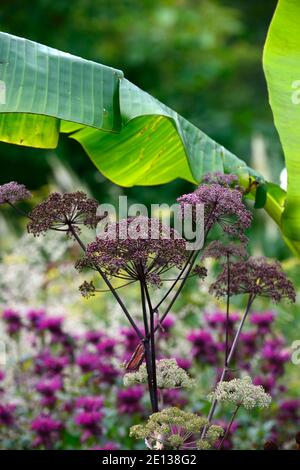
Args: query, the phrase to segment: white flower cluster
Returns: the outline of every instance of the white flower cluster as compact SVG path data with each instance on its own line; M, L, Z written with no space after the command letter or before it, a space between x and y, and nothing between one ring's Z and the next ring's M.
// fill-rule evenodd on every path
M265 392L263 387L254 385L250 376L246 376L240 379L234 379L226 382L226 381L219 382L214 392L208 395L209 400L212 401L215 399L220 402L228 403L232 403L238 406L242 406L247 409L251 409L256 407L260 408L264 408L269 406L272 400L270 395Z
M162 389L183 388L191 388L194 384L194 380L191 378L189 376L185 370L179 367L175 359L162 359L157 361L156 360L157 372L156 370L157 380L157 384L158 388ZM124 386L130 386L138 384L147 383L147 375L146 364L142 364L139 369L135 372L127 373L124 377Z

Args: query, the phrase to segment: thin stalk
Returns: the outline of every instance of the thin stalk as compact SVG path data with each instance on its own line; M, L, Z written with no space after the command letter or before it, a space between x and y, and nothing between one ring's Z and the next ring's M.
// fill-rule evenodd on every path
M149 392L151 404L152 412L157 412L154 394L153 379L152 361L150 343L149 327L148 323L146 303L144 286L142 281L140 281L141 299L142 304L143 318L145 333L144 345L145 349L145 358L147 374Z
M160 321L162 323L176 301L180 293L186 282L195 262L197 258L199 251L199 250L195 252L194 252L187 270L177 290L169 304L161 318ZM159 326L158 324L155 328L156 332ZM180 277L182 275L183 271L180 273ZM154 311L157 310L155 306Z
M154 404L156 411L158 411L158 392L157 383L156 366L156 362L155 339L155 333L154 312L151 300L146 282L144 282L144 287L148 304L150 319L150 335L151 353L152 375L153 382Z
M103 271L97 265L96 269L112 293L119 305L122 309L127 318L134 329L137 335L142 342L144 338L144 337L142 333L131 316L125 305L113 286ZM74 229L74 228L71 223L70 225L69 223L69 228L72 234L84 252L86 252L86 248L84 244Z
M254 296L250 293L248 300L246 308L236 333L231 347L228 355L227 362L227 366L223 368L221 376L219 382L222 382L224 379L229 366L237 347L241 332L251 307L254 300ZM202 440L204 438L207 430L208 425L210 424L213 418L217 405L217 401L218 400L214 399L211 406L208 416L208 423L204 428L201 435Z
M224 442L226 439L229 433L235 418L240 407L240 405L238 405L235 410L227 427L223 437L218 447L218 450L221 450L222 447Z
M225 344L225 354L224 367L228 366L227 362L229 350L229 320L230 300L230 258L228 254L227 255L227 295L226 316L226 333Z

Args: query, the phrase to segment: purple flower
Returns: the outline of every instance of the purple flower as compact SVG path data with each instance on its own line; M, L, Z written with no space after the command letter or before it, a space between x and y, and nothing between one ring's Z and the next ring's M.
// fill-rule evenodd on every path
M221 327L223 329L222 330L226 327L227 319L225 312L217 311L210 314L206 314L205 317L206 321L210 327L215 328L213 329ZM235 313L230 313L228 321L228 326L231 330L232 329L234 325L240 318L239 314Z
M48 331L54 335L58 336L63 334L62 330L62 326L64 321L64 317L49 317L51 316L44 318L40 321L38 326L39 330L44 331Z
M146 217L139 216L121 220L119 223L111 223L107 225L107 230L93 242L88 245L86 255L75 265L80 271L86 267L94 269L100 268L106 275L132 281L146 280L149 284L160 285L163 279L162 274L173 267L180 268L186 259L185 241L172 229L162 224L159 219L150 219Z
M175 389L166 389L162 391L163 403L165 407L175 407L182 408L187 405L188 401L183 395L181 390Z
M55 392L62 389L63 387L62 380L60 376L56 376L49 379L44 379L40 381L36 384L36 390L41 394L46 396L50 396L54 394L55 394Z
M98 369L99 363L99 356L93 353L91 353L86 351L82 353L76 358L76 363L81 369L83 373L86 373L91 372Z
M125 351L124 355L126 361L129 360L132 354L135 350L139 343L139 340L137 336L135 331L131 328L129 327L127 328L123 327L125 328L121 328L120 333L123 338L124 338L123 342Z
M196 209L198 205L204 205L204 221L205 233L207 234L212 227L217 224L221 227L226 234L239 239L244 242L246 238L244 234L245 229L250 227L252 220L252 216L245 206L242 200L243 195L241 191L218 184L214 183L210 184L202 184L192 193L184 195L177 199L181 206L183 211L192 208L192 215L196 223L197 213Z
M2 204L9 203L13 204L12 203L32 197L31 193L29 192L23 184L20 184L13 181L0 186L0 205Z
M235 257L236 258L242 258L242 259L247 257L247 252L244 244L239 244L232 242L225 244L217 240L210 243L205 249L201 258L203 260L206 258L214 258L219 259L224 257L227 258Z
M268 393L272 392L276 384L276 382L274 376L270 375L268 376L258 376L254 377L253 382L254 385L259 385L263 386L264 390Z
M129 415L142 412L143 410L140 400L142 399L144 393L142 387L136 386L123 390L119 390L117 393L117 406L119 414L129 414Z
M246 331L241 333L240 338L240 344L241 356L246 358L251 357L254 355L257 350L257 342L258 336L256 331Z
M119 342L114 339L110 338L105 338L107 339L103 339L98 345L97 343L97 350L100 354L100 356L110 356L114 354L115 347L118 343Z
M98 370L100 374L100 381L103 383L111 384L115 382L116 379L119 375L119 371L111 364L100 361L98 365Z
M7 326L7 333L11 336L18 334L22 327L22 322L19 314L15 311L10 309L7 309L3 311L3 313L2 317L5 322Z
M45 317L46 316L46 312L43 310L29 310L26 315L31 327L34 329L39 327L39 326L41 322Z
M0 381L3 381L5 379L5 375L4 371L0 370Z
M15 421L14 412L15 414L16 405L12 404L0 404L0 425L12 427Z
M214 173L207 173L204 177L203 176L202 183L209 184L219 184L225 187L239 187L238 185L239 181L237 176L234 174L224 174L220 172L216 172Z
M222 446L222 450L229 450L233 449L233 436L236 431L238 427L238 424L234 421L229 432L226 438L223 442ZM224 431L225 432L229 424L224 421L220 420L213 424L215 424L222 427ZM221 439L218 439L214 445L214 446L217 450L219 445L220 445Z
M299 423L300 419L299 410L300 412L300 400L298 399L289 399L282 401L279 406L279 410L278 417L279 421L284 422L282 421Z
M192 366L192 361L190 359L181 357L176 357L176 361L179 367L185 370L187 370L191 368Z
M49 230L53 230L65 232L71 234L73 230L78 232L81 224L91 228L95 228L99 220L97 213L98 202L90 198L83 192L77 191L78 192L63 194L53 193L43 202L34 208L30 215L31 220L28 225L28 232L37 236L44 233Z
M265 334L269 332L270 331L270 327L272 323L274 320L275 316L274 312L270 311L265 312L257 313L252 313L250 319L250 323L257 326L259 334Z
M83 411L79 412L75 418L75 424L83 429L83 433L81 439L83 443L91 437L99 437L102 433L101 422L103 417L103 413L99 411Z
M36 356L35 361L36 372L39 374L45 373L48 375L56 375L63 371L63 370L69 363L68 357L64 356L55 356L51 354L48 350L42 352Z
M230 296L246 293L252 295L253 298L257 296L269 297L275 302L279 302L282 298L286 298L295 303L295 291L292 282L288 280L281 268L280 263L275 261L271 261L263 257L258 258L250 258L246 261L233 263L230 264ZM227 280L227 268L226 266L211 286L210 291L218 297L226 296L228 291Z
M262 357L265 361L263 367L265 371L278 375L282 375L284 371L284 364L289 361L290 357L290 352L275 345L279 343L277 343L272 340L267 342L266 341L261 353Z
M85 333L85 337L86 341L92 344L98 344L100 340L104 335L105 334L101 331L94 331L92 330Z
M204 330L197 330L190 333L187 338L193 345L192 352L193 357L203 362L211 364L215 364L217 358L218 348L211 334Z
M46 414L42 414L37 417L31 422L31 429L36 433L36 437L33 444L36 448L37 447L42 445L48 449L51 449L55 441L58 440L60 432L63 428L63 424L59 421Z
M93 411L98 411L102 409L103 407L103 399L102 397L88 396L82 396L76 400L76 406L77 408L81 408L86 411L88 412Z

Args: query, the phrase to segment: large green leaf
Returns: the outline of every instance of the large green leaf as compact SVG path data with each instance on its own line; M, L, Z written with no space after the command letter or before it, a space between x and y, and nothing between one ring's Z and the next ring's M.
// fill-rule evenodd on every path
M39 44L0 32L0 85L7 90L0 100L0 140L17 144L43 148L56 148L60 132L66 133L81 144L98 169L115 183L125 186L162 184L179 177L195 183L199 182L205 173L218 171L238 174L246 186L250 179L262 183L264 178L247 166L245 162L214 141L188 121L160 102L125 79L121 71L55 50ZM257 208L265 204L265 208L280 226L280 213L285 193L275 186L264 185L265 196L257 198Z
M278 5L269 29L264 51L264 68L268 86L270 103L273 111L275 124L283 146L288 176L288 184L287 197L281 215L280 223L284 234L290 239L300 241L300 121L300 102L299 98L300 82L300 0L279 0Z

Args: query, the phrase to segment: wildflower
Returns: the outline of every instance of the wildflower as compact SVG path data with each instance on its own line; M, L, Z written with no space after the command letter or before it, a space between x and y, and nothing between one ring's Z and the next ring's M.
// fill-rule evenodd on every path
M164 225L158 220L140 216L127 219L124 219L117 223L112 223L107 226L107 238L102 235L97 237L96 240L88 245L86 255L75 266L80 270L86 267L95 269L99 266L106 275L132 281L145 280L150 284L159 286L163 280L161 275L173 267L181 268L186 258L185 242L173 229Z
M183 397L182 391L178 389L165 389L161 392L162 394L162 402L165 407L175 407L182 408L186 406L188 402L188 401L184 395Z
M247 409L251 409L256 407L263 408L268 407L271 402L271 396L265 392L262 386L253 385L251 378L247 376L240 379L235 379L228 381L219 382L214 392L210 393L208 397L210 401L216 400L220 402L231 403L237 406L242 406Z
M241 356L244 357L248 358L253 356L257 350L257 344L258 336L256 331L245 331L247 332L242 332L240 335L240 346Z
M57 375L58 376L52 377L54 378L46 379L42 380L36 384L36 389L39 393L47 395L52 394L62 388L62 382L61 377Z
M219 311L217 311L210 314L206 314L205 317L207 323L211 328L216 329L218 328L225 329L226 325L231 331L234 326L234 325L240 318L239 314L235 313L231 313L228 319L227 318L226 313Z
M252 313L250 319L250 323L257 326L259 334L265 334L269 332L270 331L270 327L275 317L274 312L270 311L265 312L257 313Z
M63 424L59 421L53 418L47 414L42 414L37 417L31 422L31 429L36 433L36 437L33 444L36 447L43 445L46 449L51 449L53 445L58 439L59 435L63 428Z
M123 327L120 331L121 336L124 338L123 342L125 351L124 356L125 361L128 361L137 347L139 343L139 340L135 332L132 328L127 327Z
M88 299L89 298L93 296L95 296L96 289L94 284L93 281L87 282L88 281L84 281L79 287L79 290L82 296Z
M243 259L247 257L247 252L244 244L239 244L232 242L225 244L217 240L214 240L206 247L202 255L201 259L203 260L206 258L215 258L217 259L231 257Z
M69 359L65 356L55 356L51 354L47 349L36 356L35 361L35 368L37 373L40 374L46 373L48 376L51 375L57 376L57 374L61 373L65 367L69 364Z
M28 225L28 232L36 236L46 233L49 230L53 230L65 232L69 234L72 233L72 229L77 232L80 230L80 226L84 225L94 229L99 221L99 218L96 213L98 205L97 201L88 197L85 193L78 191L76 192L63 194L53 193L46 200L35 207L30 214L30 221Z
M218 347L210 333L204 330L197 330L192 332L187 336L188 341L193 344L192 351L192 356L200 360L209 364L215 364L217 357L218 351Z
M256 376L253 380L253 384L256 385L261 385L267 393L271 392L274 388L276 384L276 383L275 379L273 375L268 375L270 376Z
M2 317L5 322L7 326L7 333L11 336L13 336L20 332L20 331L22 327L22 323L20 315L15 311L10 309L7 309L3 311L3 313Z
M192 216L196 224L197 213L196 209L198 205L204 205L204 224L206 235L215 224L221 227L226 234L245 242L246 238L243 232L251 226L252 217L242 200L242 192L237 189L233 189L218 183L213 183L209 184L203 183L192 193L186 194L177 199L180 204L183 211L187 208L192 208Z
M102 339L102 341L98 343L96 347L98 352L99 352L100 356L110 356L114 354L116 345L118 344L118 341L112 338L104 338L106 339Z
M194 380L189 377L185 370L179 367L177 363L176 359L162 359L157 361L156 362L156 374L157 384L158 388L164 389L181 388L191 388L194 384ZM147 383L147 373L146 364L142 364L139 368L138 371L125 374L124 379L124 385L129 386L139 384Z
M77 414L75 418L75 424L83 429L83 433L81 439L82 443L92 437L98 437L102 434L102 430L101 423L103 417L103 413L100 411L96 411L82 411Z
M171 408L167 408L160 412L155 413L151 415L146 423L141 425L137 425L130 428L130 436L139 439L145 439L147 447L153 450L168 450L173 449L177 450L184 449L209 449L217 439L222 435L223 431L221 427L214 425L208 425L207 419L201 416L191 413L183 411L175 407ZM208 427L205 439L200 439L201 432L206 425Z
M119 390L117 393L117 409L120 414L127 414L132 415L130 414L138 413L143 411L140 401L142 398L144 393L142 387L137 386L124 390Z
M44 310L29 310L26 315L28 322L29 320L30 327L34 329L39 327L40 324L43 319L45 318L46 314Z
M111 364L100 360L98 365L98 369L101 383L113 384L118 376L119 376L119 371Z
M52 317L48 317L42 318L38 325L38 329L41 331L48 331L54 335L57 336L63 334L62 330L62 326L64 321L64 317Z
M93 353L88 352L84 350L76 359L76 363L81 369L83 373L91 372L98 369L99 363L99 356Z
M300 421L300 400L298 399L286 399L288 400L284 400L279 404L279 408L278 419L281 422L288 422L286 423L292 422L299 423Z
M234 174L224 174L220 172L217 172L213 173L209 173L204 176L202 180L202 183L209 184L219 184L225 187L234 187L241 190L241 188L239 188L238 183L239 182L238 177Z
M16 405L12 404L0 404L0 425L11 427L14 424L15 420L14 414L16 409Z
M284 364L289 361L290 357L290 353L287 349L282 349L277 341L269 340L265 342L262 350L261 355L264 360L264 367L265 371L269 372L276 375L282 375L284 371Z
M18 201L30 198L32 197L31 193L28 191L24 185L13 181L0 186L0 205L2 204L9 203L11 204Z
M291 302L295 302L295 291L292 282L288 280L281 268L280 263L275 261L271 261L263 257L257 258L251 257L247 261L231 263L230 269L231 275L231 280L229 290L229 295L236 295L245 293L250 294L254 297L258 295L271 298L274 302L278 302L283 298L288 298ZM218 297L227 295L228 286L227 285L227 267L220 274L210 288L210 292L212 292Z
M97 331L91 330L92 331L87 331L85 334L85 338L87 342L92 344L96 345L104 335L105 334L101 331Z

